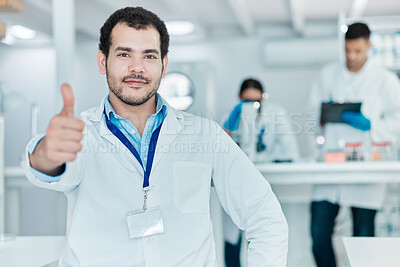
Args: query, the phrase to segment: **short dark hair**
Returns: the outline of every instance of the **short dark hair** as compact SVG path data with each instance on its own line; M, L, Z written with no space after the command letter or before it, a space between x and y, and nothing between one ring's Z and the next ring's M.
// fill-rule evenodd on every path
M370 35L370 30L366 24L362 23L354 23L350 25L349 24L348 29L345 35L345 39L347 40L351 40L360 38L364 38L365 40L369 41Z
M250 88L254 88L258 90L262 93L264 92L262 85L259 81L251 78L247 79L245 79L242 83L240 89L239 96L243 94L242 93L247 89Z
M169 42L169 35L165 23L155 14L141 7L125 7L114 12L106 21L100 30L100 39L99 48L108 59L109 50L111 45L111 34L112 30L116 25L120 23L124 23L133 28L137 30L144 30L150 27L154 27L158 31L160 35L160 42L161 58L163 59L168 52Z

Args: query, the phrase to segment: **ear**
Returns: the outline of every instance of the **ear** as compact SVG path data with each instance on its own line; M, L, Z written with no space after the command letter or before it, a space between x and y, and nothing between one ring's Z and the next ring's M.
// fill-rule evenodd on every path
M368 50L370 50L372 46L372 45L371 41L368 41Z
M106 74L106 57L102 51L100 50L99 50L96 56L97 58L97 60L99 71L101 74Z
M163 59L163 67L162 78L164 78L166 74L166 71L168 63L168 57L166 54Z

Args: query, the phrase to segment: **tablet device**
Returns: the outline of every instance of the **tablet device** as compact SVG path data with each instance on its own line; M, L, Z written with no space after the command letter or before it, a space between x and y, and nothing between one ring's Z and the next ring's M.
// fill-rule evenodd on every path
M360 112L361 110L361 104L360 102L356 103L336 103L332 102L330 103L322 103L321 107L321 111L320 124L323 125L326 123L343 123L342 119L341 118L341 114L343 111L347 111Z

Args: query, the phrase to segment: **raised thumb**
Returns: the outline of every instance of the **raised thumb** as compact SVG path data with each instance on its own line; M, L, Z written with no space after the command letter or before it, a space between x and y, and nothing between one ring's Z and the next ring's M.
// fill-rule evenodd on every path
M60 114L64 116L73 117L74 117L74 95L71 87L67 84L63 84L61 87L61 91L63 99L64 106L63 107Z

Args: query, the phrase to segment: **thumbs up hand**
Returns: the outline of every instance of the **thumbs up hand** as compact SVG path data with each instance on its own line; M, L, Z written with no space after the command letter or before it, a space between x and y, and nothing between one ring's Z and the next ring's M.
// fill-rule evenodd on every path
M60 113L52 118L46 132L46 136L39 142L34 151L29 157L31 166L37 170L48 175L55 176L60 175L64 170L64 163L75 160L78 152L82 149L81 141L83 137L83 130L85 126L84 122L74 116L74 97L72 89L68 84L63 84L61 89L64 105Z
M60 115L70 117L74 117L74 96L72 90L72 88L67 84L63 84L61 87L61 91L64 105Z

